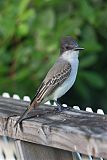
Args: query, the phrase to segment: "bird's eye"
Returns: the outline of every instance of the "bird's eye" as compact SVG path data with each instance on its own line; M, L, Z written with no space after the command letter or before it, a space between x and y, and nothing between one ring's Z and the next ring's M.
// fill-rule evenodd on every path
M66 46L66 49L69 50L71 48L68 46Z

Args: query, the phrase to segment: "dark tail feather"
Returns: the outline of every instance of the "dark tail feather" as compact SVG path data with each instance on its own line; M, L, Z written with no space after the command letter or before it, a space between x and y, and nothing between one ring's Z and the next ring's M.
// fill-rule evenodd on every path
M14 127L18 126L16 125L21 122L26 116L34 107L34 106L38 106L38 103L34 104L34 100L32 103L25 111L16 122L14 126Z
M16 122L14 126L14 127L18 126L16 125L21 122L23 118L25 118L28 113L29 113L29 109L27 108L25 111Z

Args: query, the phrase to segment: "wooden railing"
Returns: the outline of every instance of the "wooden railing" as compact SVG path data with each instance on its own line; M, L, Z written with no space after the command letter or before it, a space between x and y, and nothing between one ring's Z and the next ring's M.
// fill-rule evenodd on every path
M23 120L22 124L21 124L14 128L14 125L20 114L25 110L29 103L22 100L16 100L12 98L6 98L0 97L0 136L7 136L15 140L16 145L21 157L21 160L31 160L35 159L40 160L67 160L71 160L74 152L77 152L95 157L101 157L107 159L107 116L89 112L79 110L71 108L69 111L55 112L54 107L47 105L43 105L29 113L27 119Z

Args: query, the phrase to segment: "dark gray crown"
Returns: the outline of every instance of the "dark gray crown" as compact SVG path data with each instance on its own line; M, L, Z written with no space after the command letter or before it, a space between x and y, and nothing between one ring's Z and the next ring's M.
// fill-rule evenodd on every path
M61 54L62 53L68 50L72 50L76 48L77 47L79 47L77 42L70 36L65 36L67 37L62 38L61 43L61 47L60 45L61 50Z

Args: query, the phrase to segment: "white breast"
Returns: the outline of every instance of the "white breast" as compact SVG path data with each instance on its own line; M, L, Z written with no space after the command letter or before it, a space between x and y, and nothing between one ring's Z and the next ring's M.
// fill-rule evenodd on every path
M73 55L71 55L71 52L69 56L66 55L66 58L64 55L63 58L69 61L71 65L71 72L69 78L65 80L65 81L61 86L57 88L53 95L53 99L57 100L57 98L60 98L62 96L71 88L75 81L77 73L78 67L79 62L77 54L75 54L76 56L75 55L74 57L74 52Z

